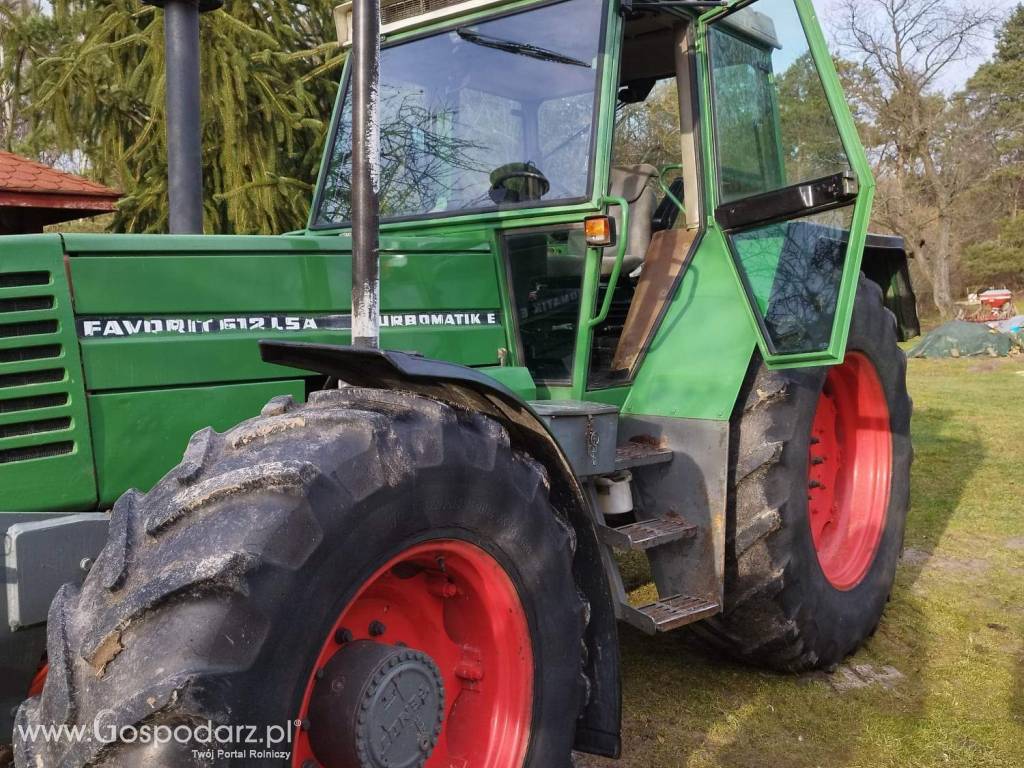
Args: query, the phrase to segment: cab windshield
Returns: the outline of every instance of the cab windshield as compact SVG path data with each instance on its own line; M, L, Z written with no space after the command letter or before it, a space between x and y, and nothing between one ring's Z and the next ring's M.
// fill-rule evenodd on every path
M407 218L561 203L588 198L602 35L602 4L589 0L566 1L434 34L382 49L380 71L381 167L381 219ZM342 226L351 219L351 105L347 83L341 111L317 200L314 227Z

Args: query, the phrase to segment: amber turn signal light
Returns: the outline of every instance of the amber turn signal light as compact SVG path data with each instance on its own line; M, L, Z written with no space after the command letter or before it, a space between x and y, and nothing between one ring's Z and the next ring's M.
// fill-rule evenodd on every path
M609 247L615 244L616 236L614 219L606 215L590 216L584 220L585 239L588 246L595 247Z

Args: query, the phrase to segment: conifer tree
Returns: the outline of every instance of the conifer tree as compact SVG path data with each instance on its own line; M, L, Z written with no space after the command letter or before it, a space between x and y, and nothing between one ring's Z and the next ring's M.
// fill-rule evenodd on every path
M1006 283L1015 287L1024 287L1024 6L1018 5L998 33L996 50L991 61L982 65L968 83L967 91L978 112L982 134L993 137L996 158L990 169L984 191L979 202L990 218L994 212L1000 220L998 235L969 247L964 255L964 266L972 288L984 288L991 284Z
M29 116L31 97L32 67L34 62L51 54L59 42L59 32L52 16L41 13L42 0L0 0L0 150L28 154L53 163L56 153L49 150L53 143L46 126L41 125L34 132Z
M301 4L280 0L228 0L222 9L201 16L201 101L206 231L222 233L275 233L304 226L342 61L336 44L329 0L306 0ZM138 0L54 0L52 21L60 31L60 42L51 53L32 62L30 123L34 134L49 132L55 146L69 157L83 157L91 176L125 191L113 228L133 232L167 231L167 208L163 12Z

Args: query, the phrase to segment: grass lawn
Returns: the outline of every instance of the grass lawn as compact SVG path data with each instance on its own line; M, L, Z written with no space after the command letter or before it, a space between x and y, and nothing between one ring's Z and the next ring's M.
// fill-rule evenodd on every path
M580 760L587 767L700 768L867 768L936 766L1021 768L1024 764L1024 358L993 360L911 360L910 389L915 402L912 500L904 554L888 610L874 638L832 675L819 673L796 677L764 673L693 649L682 636L650 637L622 628L624 692L624 759L618 763L591 758Z

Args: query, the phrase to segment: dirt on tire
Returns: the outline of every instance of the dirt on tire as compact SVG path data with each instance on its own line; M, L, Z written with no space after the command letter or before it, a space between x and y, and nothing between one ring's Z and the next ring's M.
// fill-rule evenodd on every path
M880 287L862 276L859 283L847 349L865 355L875 367L888 404L892 439L892 471L888 508L880 543L865 577L851 590L836 590L821 571L810 532L807 489L809 432L826 375L826 368L770 371L756 354L732 417L727 532L725 603L723 613L692 628L706 642L744 661L784 672L833 667L862 644L876 629L891 590L900 553L909 499L911 402L906 389L906 357L898 346L894 317L884 308Z
M206 757L196 743L145 743L129 737L142 727L219 724L263 727L288 722L296 715L326 633L364 579L398 549L443 537L462 539L486 550L505 570L520 595L534 644L534 702L527 767L551 766L552 756L567 763L585 693L581 650L588 609L571 571L575 542L572 530L550 503L548 480L542 465L512 447L506 429L489 418L408 393L345 387L311 394L309 404L295 404L289 396L270 401L261 414L221 435L207 428L192 437L182 462L148 493L126 492L112 509L109 540L80 589L65 584L54 598L47 621L49 674L42 694L21 705L16 730L24 734L39 726L85 727L86 738L19 739L14 747L17 765L27 768L265 765L260 759ZM109 739L92 739L97 724Z

